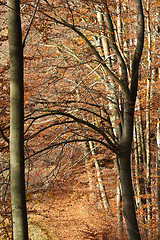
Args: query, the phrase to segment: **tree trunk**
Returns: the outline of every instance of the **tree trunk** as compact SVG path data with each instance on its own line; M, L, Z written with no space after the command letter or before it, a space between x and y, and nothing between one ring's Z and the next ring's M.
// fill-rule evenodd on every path
M89 155L90 153L89 149L87 145L87 141L86 143L82 143L83 150L81 151L84 151L85 163L86 170L88 177L89 186L90 192L90 198L91 202L94 202L95 198L95 188L93 183L91 169L88 163L89 159Z
M157 236L160 236L160 223L159 225L160 219L160 121L159 112L158 115L157 130L157 155L156 170L156 176L157 174L156 183L156 189L157 205L157 217L156 215L157 223Z
M150 107L151 89L151 39L150 22L150 18L149 14L150 10L150 2L151 1L147 0L147 24L148 42L148 72L147 83L147 87L146 106L146 192L148 197L147 198L147 218L149 222L151 219L151 177L150 168L151 156L150 137ZM148 234L150 229L151 228L148 228Z
M23 56L22 39L21 28L20 11L19 0L7 0L8 14L8 24L9 46L10 68L10 169L11 179L10 177L11 185L11 196L12 212L13 234L13 240L27 240L28 238L27 214L26 210L25 189L24 161L24 102L23 79Z
M122 205L122 196L120 183L119 174L117 177L117 191L116 195L117 201L117 220L118 230L119 238L122 240L124 239L124 231L123 220Z
M138 152L139 154L138 147L137 132L137 128L136 126L137 124L135 120L134 133L134 153L135 163L135 167L134 165L135 170L136 186L136 191L137 195L136 200L136 206L138 207L142 206L140 205L142 204L140 194L141 196L140 188L139 173L140 175L139 166L139 157Z
M130 240L136 240L141 239L140 236L137 221L136 217L135 208L134 194L133 189L131 176L130 161L130 153L124 145L124 146L121 151L120 162L120 175L122 191L123 209L123 213L125 218L128 235Z
M109 202L107 198L105 190L101 176L101 173L99 165L97 160L96 159L94 151L93 144L90 140L89 142L89 146L94 160L94 163L96 168L98 183L100 192L103 205L104 208L107 213L110 209Z
M128 102L125 103L124 120L124 124L120 146L120 157L119 155L120 163L120 178L122 191L123 209L123 213L125 218L127 231L128 232L128 236L130 240L137 240L141 239L140 236L138 225L136 217L135 206L134 194L133 190L131 174L131 169L130 158L131 148L133 133L133 123L134 109L134 105Z

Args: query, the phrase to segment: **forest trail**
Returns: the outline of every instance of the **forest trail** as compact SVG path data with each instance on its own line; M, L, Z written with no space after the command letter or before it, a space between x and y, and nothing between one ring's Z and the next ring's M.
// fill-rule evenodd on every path
M116 217L114 217L109 214L110 213L106 214L102 208L100 201L89 201L89 188L86 182L87 177L85 173L78 175L74 178L74 183L70 182L61 189L55 189L54 194L50 191L41 194L39 193L35 194L34 201L28 200L28 212L29 224L32 226L37 226L40 230L39 235L43 236L38 238L40 240L74 240L78 239L83 240L87 240L91 239L96 240L101 240L118 239L117 234ZM106 186L107 190L113 188L113 184L115 184L112 171L108 171L110 172L110 177L109 186ZM116 199L110 198L110 203L114 216L117 215L113 208ZM32 236L30 233L30 237L32 240L37 239L37 236ZM107 192L108 195L112 196Z

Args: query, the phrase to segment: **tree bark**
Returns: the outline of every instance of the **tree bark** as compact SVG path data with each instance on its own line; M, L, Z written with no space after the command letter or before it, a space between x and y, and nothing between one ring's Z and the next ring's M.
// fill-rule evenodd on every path
M107 214L110 209L109 202L107 198L105 190L101 176L101 173L99 165L97 160L96 159L94 152L93 144L90 140L89 143L89 145L91 153L93 157L94 162L97 174L98 183L101 196L102 200L103 206L106 212L107 212Z
M140 174L139 167L139 157L138 153L139 155L138 146L137 132L137 128L136 126L137 124L135 120L134 129L134 150L135 166L135 171L136 187L136 195L137 193L136 201L136 205L137 207L141 206L142 202L141 201L140 193L141 194L140 190L140 186L139 175Z
M156 183L156 189L157 205L157 217L156 215L157 223L157 236L160 236L160 223L159 225L160 217L160 117L160 113L158 113L157 131L157 153L156 170L156 176L157 174Z
M120 163L120 178L122 190L123 209L123 213L125 218L128 235L130 240L136 240L141 239L137 222L135 208L134 194L133 189L131 175L131 171L130 156L132 139L133 131L133 106L128 103L126 103L126 118L124 121L124 126L123 133L120 146L120 157L119 155Z
M151 1L147 0L147 25L148 43L148 72L147 83L147 87L146 106L146 192L148 197L147 198L147 218L149 222L151 219L151 176L150 169L151 155L150 130L150 108L151 90L151 37L150 22L150 18L149 14L150 10L150 2ZM148 230L148 235L149 233L150 227Z
M120 178L118 174L117 176L117 191L116 195L117 201L117 218L118 232L120 239L123 240L124 238L124 230L123 219L122 204L122 197L121 188L120 181L119 177Z
M25 185L24 162L24 101L23 78L23 56L22 39L21 28L20 11L19 0L7 0L8 14L8 24L9 46L10 70L10 169L11 179L10 177L11 185L11 198L12 212L13 234L13 240L27 240L28 238L27 213L26 209L25 190Z

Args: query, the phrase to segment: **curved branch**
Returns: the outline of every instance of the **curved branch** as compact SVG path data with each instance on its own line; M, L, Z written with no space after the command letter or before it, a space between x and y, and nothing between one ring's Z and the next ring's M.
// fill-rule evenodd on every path
M34 121L43 117L54 115L59 115L68 117L74 120L75 122L80 123L89 127L94 130L102 136L103 136L103 137L107 142L110 146L110 150L111 149L115 152L117 152L118 146L118 144L114 138L114 136L111 136L109 135L111 134L107 132L105 133L102 129L97 127L93 124L89 122L75 116L69 113L55 110L56 111L52 110L36 109L38 110L34 110L34 112L40 111L42 112L46 112L46 111L48 112L39 116L34 117L30 117L27 119L34 119ZM108 135L107 137L106 133L107 133L110 137L109 139ZM111 141L111 138L110 140L111 137L112 139L114 141ZM55 124L57 124L56 122Z
M124 82L117 78L115 74L109 69L105 62L101 57L98 52L95 48L83 33L78 30L75 26L68 23L63 19L61 17L61 21L43 12L43 13L46 17L59 24L69 28L73 30L76 33L85 41L88 46L92 51L95 55L97 59L97 60L105 69L108 75L119 84L122 89L123 92L125 96L129 97L130 92L129 91L128 87L125 82Z
M0 126L0 132L3 139L9 144L9 140L5 135L2 128Z
M111 147L113 151L113 148L115 152L118 146L110 140L108 136L104 133L104 131L97 127L93 124L89 123L89 122L74 116L69 113L58 111L48 110L52 112L52 114L60 115L68 117L75 120L78 124L79 123L83 124L89 127L97 132L102 136L103 136L106 141L107 141L110 146L110 149Z
M77 142L81 142L92 141L97 142L103 145L108 148L112 151L116 153L117 153L116 149L114 149L109 145L100 140L99 140L92 138L88 138L84 139L76 139L64 141L62 141L59 143L53 143L42 149L36 152L31 155L26 157L25 160L26 160L34 156L50 149L54 147L56 147L67 144Z
M27 138L25 138L25 141L30 139L36 136L40 133L49 128L55 126L64 124L68 123L66 124L70 123L74 123L76 121L63 121L65 122L60 122L51 124L41 129Z

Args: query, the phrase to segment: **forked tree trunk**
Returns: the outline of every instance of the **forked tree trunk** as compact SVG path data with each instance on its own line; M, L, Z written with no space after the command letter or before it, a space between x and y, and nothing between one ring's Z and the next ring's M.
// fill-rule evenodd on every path
M10 170L11 178L10 176L11 186L11 196L12 212L13 234L13 240L27 240L28 238L27 214L26 209L25 191L24 158L24 108L24 102L23 79L23 56L22 39L21 30L20 11L19 0L7 0L8 14L8 24L9 46L10 70Z
M133 135L133 131L134 111L137 93L138 83L138 79L139 65L142 53L144 40L144 20L142 4L142 0L135 0L135 5L137 16L138 27L137 28L137 45L134 54L132 62L131 80L130 95L125 97L124 104L124 116L122 132L122 136L120 144L120 152L119 156L120 162L120 177L122 190L123 208L124 215L129 239L132 240L137 240L141 239L137 222L135 208L134 194L133 189L131 175L131 166L130 162L131 148Z

